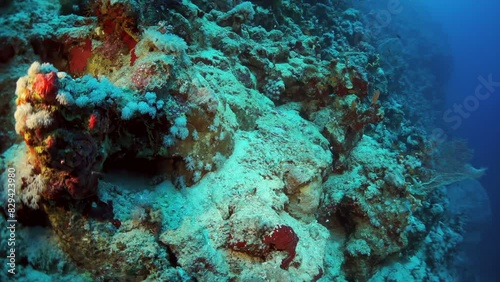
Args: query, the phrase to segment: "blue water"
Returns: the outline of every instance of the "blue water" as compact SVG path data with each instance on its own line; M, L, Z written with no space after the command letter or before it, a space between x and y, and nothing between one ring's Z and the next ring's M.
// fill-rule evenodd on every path
M500 9L500 1L484 0L470 1L466 0L456 1L448 0L434 1L426 0L427 4L434 20L442 26L447 35L451 46L454 65L452 75L447 87L447 109L452 108L454 104L460 104L467 100L470 104L469 109L478 108L469 112L468 117L462 119L460 126L450 131L456 136L463 137L469 140L469 144L476 152L472 163L476 166L488 167L488 172L481 180L489 195L493 214L493 226L482 239L480 248L481 252L481 272L483 281L498 281L498 255L500 251L500 227L496 226L500 219L500 192L498 188L500 181L500 165L499 161L500 153L500 128L498 124L500 120L500 20L498 13ZM490 74L494 83L488 98L479 101L477 105L472 104L474 99L468 96L475 96L475 90L481 83L478 77L482 76L487 79Z

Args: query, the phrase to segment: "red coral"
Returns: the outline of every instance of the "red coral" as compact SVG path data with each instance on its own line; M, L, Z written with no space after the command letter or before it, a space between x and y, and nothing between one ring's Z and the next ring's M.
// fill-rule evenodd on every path
M56 144L56 140L55 137L51 136L49 136L45 141L47 148L47 149L51 149L55 148Z
M89 59L92 55L92 42L89 38L83 42L77 45L72 47L69 51L69 69L70 73L75 74L81 74L85 71Z
M88 124L88 128L91 130L95 128L96 124L98 119L97 114L94 113L90 115Z
M66 187L66 189L73 198L81 198L80 195L81 194L80 191L82 189L79 189L80 183L80 178L76 177L71 177L66 179L65 179L64 183Z
M49 102L54 100L56 96L58 86L57 85L58 82L56 72L51 72L46 74L37 74L33 83L32 88L35 92L39 94L43 99Z
M350 94L356 94L359 98L363 98L367 96L368 92L368 83L357 70L353 67L347 67L341 70L343 71L339 74L338 73L339 78L334 77L333 79L336 85L333 90L335 94L341 97ZM351 87L348 87L345 78L347 74L348 78L352 85Z
M131 50L130 53L131 56L130 61L130 66L133 66L138 57L137 56L135 53L135 48Z
M245 241L240 241L232 242L233 238L231 234L229 234L228 247L229 248L235 251L239 251L244 250L244 249L247 244L247 242Z
M115 227L115 228L119 228L121 225L121 221L117 219L112 219L111 222Z
M296 250L295 250L299 240L298 236L296 234L290 226L282 225L277 225L270 234L264 236L262 242L273 247L277 250L284 251L288 252L288 256L283 260L280 266L283 269L287 270L291 261L295 258L296 254Z

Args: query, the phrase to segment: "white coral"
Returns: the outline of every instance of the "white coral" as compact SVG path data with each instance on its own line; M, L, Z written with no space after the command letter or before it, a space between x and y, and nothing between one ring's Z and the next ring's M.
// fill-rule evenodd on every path
M16 133L19 134L26 126L26 122L27 118L32 112L32 105L29 103L28 103L17 106L14 116L16 121L15 128Z
M23 76L18 79L16 85L16 89L15 93L18 97L22 95L26 88L28 83L28 78L27 76Z
M60 104L65 106L72 105L76 102L70 92L59 92L56 97L56 99Z
M33 62L28 70L27 74L31 77L31 76L35 76L36 74L40 73L41 64L39 62L35 61L36 62Z
M45 128L51 125L53 121L53 119L48 111L44 110L40 110L42 111L37 112L34 114L28 116L26 120L26 125L29 129L44 128Z
M188 47L185 41L180 37L176 35L168 33L163 34L154 28L149 28L144 31L143 38L136 46L135 51L136 55L140 56L144 55L148 53L151 46L155 46L160 52L169 53L180 54L185 52Z
M41 175L38 175L34 176L30 176L27 181L29 183L26 188L22 191L21 197L21 201L28 206L34 209L38 209L39 208L38 203L39 202L41 193L46 189L46 186Z

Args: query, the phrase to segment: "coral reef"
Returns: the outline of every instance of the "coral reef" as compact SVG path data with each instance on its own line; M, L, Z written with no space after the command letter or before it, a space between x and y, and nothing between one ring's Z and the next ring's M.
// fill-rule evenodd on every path
M422 114L441 96L437 88L441 78L431 72L427 63L416 60L391 36L376 37L368 24L370 17L362 4L354 9L345 1L151 1L133 0L48 1L26 0L1 3L0 62L1 145L0 181L16 183L14 191L2 190L3 200L15 193L12 210L3 210L4 220L14 213L19 225L18 279L35 282L34 275L70 281L400 281L433 281L453 279L457 269L451 257L458 249L464 232L448 199L443 187L470 178L477 178L483 173L466 164L469 160L465 144L457 141L434 146L427 130L435 116ZM27 247L37 229L44 235L50 251L41 246ZM437 46L433 56L444 60L445 46ZM7 230L2 230L0 246L7 250ZM462 147L462 156L448 153Z

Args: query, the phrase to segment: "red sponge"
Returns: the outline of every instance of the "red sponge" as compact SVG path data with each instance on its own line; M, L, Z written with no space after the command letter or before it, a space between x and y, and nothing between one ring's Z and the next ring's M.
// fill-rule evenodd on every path
M271 233L267 235L265 235L262 241L265 244L271 245L274 249L288 252L288 256L283 260L280 266L283 269L288 269L289 265L296 255L296 251L295 250L299 240L298 236L296 234L290 226L283 225L279 225L275 227Z

